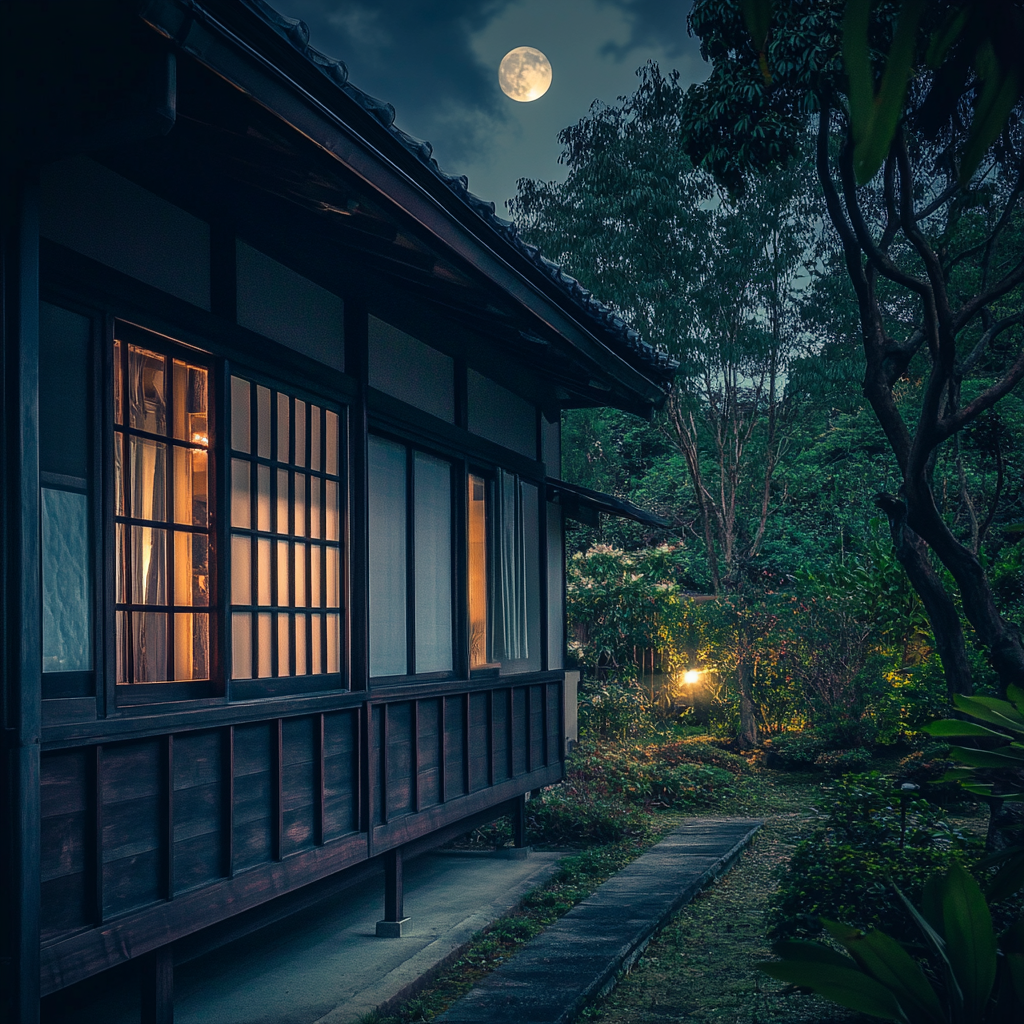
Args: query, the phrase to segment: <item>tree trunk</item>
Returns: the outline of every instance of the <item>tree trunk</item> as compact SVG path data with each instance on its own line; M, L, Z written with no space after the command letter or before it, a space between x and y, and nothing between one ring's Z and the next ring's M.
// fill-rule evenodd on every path
M874 503L887 515L896 556L922 601L931 624L936 645L943 666L950 698L956 693L970 695L973 691L971 672L967 657L961 622L956 606L930 562L927 545L907 524L907 509L904 503L887 494L878 494Z
M748 749L758 746L759 740L754 701L752 696L753 666L748 656L744 655L741 659L738 668L738 673L740 696L740 727L739 740L743 749Z

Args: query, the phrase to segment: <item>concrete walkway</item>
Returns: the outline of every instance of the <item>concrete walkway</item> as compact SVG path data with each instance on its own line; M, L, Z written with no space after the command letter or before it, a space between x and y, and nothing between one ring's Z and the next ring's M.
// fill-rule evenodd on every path
M632 965L655 933L706 884L732 864L763 822L758 820L709 818L687 821L526 945L522 951L485 978L436 1021L448 1024L570 1024L587 1003L612 987L619 971Z
M528 892L547 881L562 854L538 852L519 860L473 853L438 853L421 855L405 865L405 911L410 917L403 938L376 938L375 925L383 910L383 879L381 875L235 942L175 967L175 1024L350 1024L377 1007L411 995L479 931L516 905ZM75 1007L56 1010L51 1017L63 1024L139 1024L139 997L114 996L95 985Z

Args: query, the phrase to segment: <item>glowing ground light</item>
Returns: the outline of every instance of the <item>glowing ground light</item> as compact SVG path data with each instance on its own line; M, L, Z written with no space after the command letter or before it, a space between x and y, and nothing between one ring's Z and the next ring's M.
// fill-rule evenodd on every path
M699 671L694 669L689 669L684 672L683 681L686 684L692 685L699 682Z

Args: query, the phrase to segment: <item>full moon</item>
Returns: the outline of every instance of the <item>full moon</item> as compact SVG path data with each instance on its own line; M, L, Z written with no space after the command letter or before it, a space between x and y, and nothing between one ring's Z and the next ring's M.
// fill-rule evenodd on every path
M529 102L537 99L544 95L550 86L552 78L552 67L546 56L540 51L532 47L520 46L507 53L501 61L498 73L499 83L503 92L512 99L521 102Z

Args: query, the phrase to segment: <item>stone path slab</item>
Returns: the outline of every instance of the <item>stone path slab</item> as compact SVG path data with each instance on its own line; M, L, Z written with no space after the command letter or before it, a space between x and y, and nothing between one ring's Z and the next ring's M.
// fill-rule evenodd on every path
M522 951L486 977L436 1021L446 1024L570 1024L588 1002L612 988L619 971L632 965L653 936L704 886L731 866L763 822L755 819L704 818L687 821L616 875L524 947Z

